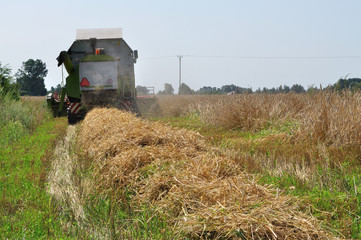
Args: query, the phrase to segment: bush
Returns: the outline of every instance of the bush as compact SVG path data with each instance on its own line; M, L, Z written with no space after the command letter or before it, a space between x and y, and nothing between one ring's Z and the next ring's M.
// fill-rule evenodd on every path
M13 78L10 74L11 74L11 70L9 66L7 65L3 66L0 61L0 98L7 96L13 99L19 100L20 97L19 86L18 84L14 83Z

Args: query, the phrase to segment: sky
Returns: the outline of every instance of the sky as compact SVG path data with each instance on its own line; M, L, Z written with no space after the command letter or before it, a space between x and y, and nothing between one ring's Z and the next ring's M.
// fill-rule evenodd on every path
M138 50L139 58L135 66L135 77L136 85L155 87L156 92L164 89L164 83L169 83L178 90L179 74L179 60L178 55L182 55L182 81L195 90L205 86L219 87L230 84L255 90L264 87L270 88L285 85L301 84L305 87L335 84L338 79L346 76L361 78L361 0L236 0L116 0L88 1L78 0L48 1L36 0L28 1L12 0L1 4L0 25L0 62L10 66L14 75L27 59L39 59L46 63L48 74L44 82L48 89L62 82L61 68L57 67L56 58L60 51L68 49L75 39L76 29L91 28L122 28L124 39L133 50Z

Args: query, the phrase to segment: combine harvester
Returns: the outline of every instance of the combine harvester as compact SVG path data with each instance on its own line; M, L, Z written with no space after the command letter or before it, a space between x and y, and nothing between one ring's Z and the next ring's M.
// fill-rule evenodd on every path
M57 58L59 67L63 64L69 75L66 79L66 83L61 92L60 97L54 94L48 96L48 105L52 108L54 116L58 116L67 115L69 124L74 124L80 119L84 118L87 111L94 107L105 107L110 106L130 111L138 115L140 114L136 101L137 97L135 85L134 68L134 63L136 63L138 56L137 50L132 50L122 37L122 28L108 28L106 29L78 29L76 35L76 39L70 47L68 51L62 51ZM152 96L147 100L155 101ZM148 101L143 97L140 101Z

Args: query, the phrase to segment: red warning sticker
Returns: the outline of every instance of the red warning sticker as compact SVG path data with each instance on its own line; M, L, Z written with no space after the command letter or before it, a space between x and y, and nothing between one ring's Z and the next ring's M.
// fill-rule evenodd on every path
M85 78L82 78L80 85L82 87L89 87L90 86L90 82L86 79L88 78L83 77Z

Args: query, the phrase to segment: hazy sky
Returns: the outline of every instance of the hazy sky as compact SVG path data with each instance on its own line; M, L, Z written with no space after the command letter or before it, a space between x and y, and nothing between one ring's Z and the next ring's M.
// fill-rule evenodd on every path
M182 81L197 91L202 86L220 87L227 84L233 84L243 87L252 87L254 91L259 87L276 87L298 83L306 87L313 84L327 86L350 73L349 77L361 77L361 0L218 0L183 0L173 1L149 0L55 1L42 1L38 0L24 1L12 0L1 4L0 25L1 34L0 43L0 63L9 64L15 74L24 61L30 58L45 61L49 72L45 82L47 89L61 82L61 69L56 66L56 58L61 50L67 50L75 39L76 28L107 28L122 27L123 37L133 50L139 50L139 59L135 67L136 85L154 86L157 91L162 90L165 83L171 83L176 90L178 86L178 55L183 55L182 64Z

